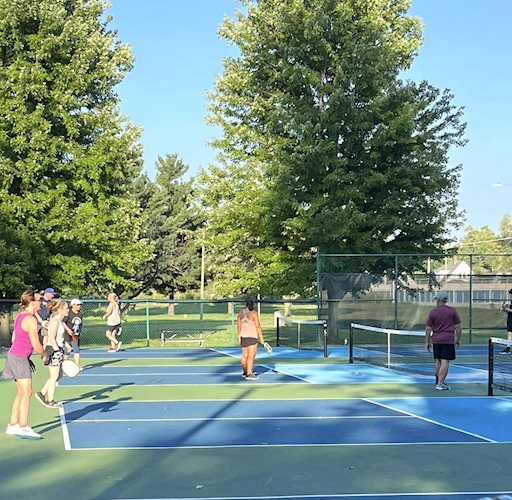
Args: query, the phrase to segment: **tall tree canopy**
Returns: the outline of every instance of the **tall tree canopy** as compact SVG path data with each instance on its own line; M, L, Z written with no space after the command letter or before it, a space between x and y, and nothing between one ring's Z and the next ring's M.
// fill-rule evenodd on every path
M138 288L131 292L133 296L146 291L153 290L174 297L175 292L182 292L199 288L200 278L200 255L201 219L198 213L198 208L193 198L192 180L186 181L182 178L189 169L176 154L158 158L156 165L157 174L154 183L145 176L141 176L136 183L136 195L143 210L143 236L153 244L153 255L139 269L137 275Z
M448 242L449 225L459 222L456 194L460 167L449 166L449 147L463 145L462 111L452 105L452 95L423 82L418 84L400 79L403 71L409 68L421 44L421 21L407 15L410 0L263 0L243 1L247 12L237 12L236 20L225 19L219 34L239 49L240 56L225 60L224 70L211 94L209 122L221 127L224 135L212 144L219 149L219 164L202 173L203 199L208 215L208 230L216 258L214 268L225 284L225 291L236 285L239 289L259 287L277 292L303 291L314 280L314 266L309 265L315 246L332 253L437 252Z
M0 0L0 141L0 254L9 255L9 267L0 266L0 292L11 297L24 287L50 285L71 293L96 291L117 285L129 286L139 264L147 255L143 240L139 240L138 208L129 190L141 167L141 150L138 144L139 132L120 113L114 88L131 68L133 60L129 48L118 41L116 33L108 28L110 18L106 14L106 4L100 0Z
M512 254L512 218L509 214L505 214L500 222L498 234L488 226L477 228L470 226L466 228L465 233L460 242L458 247L460 254L473 254L472 262L474 273L481 273L512 274ZM504 256L498 254L509 254Z

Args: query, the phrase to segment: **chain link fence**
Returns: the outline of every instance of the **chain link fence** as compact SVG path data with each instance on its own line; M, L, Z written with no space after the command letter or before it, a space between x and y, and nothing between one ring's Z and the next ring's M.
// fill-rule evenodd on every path
M506 329L506 315L501 310L502 303L508 300L508 292L512 287L512 254L325 254L317 253L318 297L320 315L328 320L330 343L342 342L347 338L350 321L378 327L413 330L424 330L428 312L433 308L436 291L442 289L448 292L450 304L458 310L466 336L465 341L472 343L485 343L491 335L504 336Z
M120 301L122 316L122 332L119 338L125 347L220 347L237 346L236 318L238 313L245 305L245 301L232 299L206 301L198 300L184 300L170 301L149 299L139 300ZM267 341L275 344L276 336L276 315L280 310L284 314L303 319L317 319L316 299L288 300L271 300L263 299L255 303L259 313L263 332ZM107 300L97 299L82 299L83 327L80 342L82 347L108 347L109 343L106 338L106 321L102 319L108 304ZM18 300L0 299L0 328L2 332L2 345L9 346L14 318L19 309Z

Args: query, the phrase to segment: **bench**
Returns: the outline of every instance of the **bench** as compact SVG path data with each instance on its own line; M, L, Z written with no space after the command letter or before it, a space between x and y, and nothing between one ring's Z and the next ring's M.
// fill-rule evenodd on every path
M199 331L196 329L191 329L182 327L178 327L174 329L161 330L160 338L162 347L167 343L187 343L189 342L196 343L196 341L201 348L205 342L215 331Z

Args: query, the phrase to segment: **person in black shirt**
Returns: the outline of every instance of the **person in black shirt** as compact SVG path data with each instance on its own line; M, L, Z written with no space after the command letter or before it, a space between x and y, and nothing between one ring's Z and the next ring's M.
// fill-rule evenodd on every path
M83 324L82 303L79 299L72 299L70 303L70 307L68 315L63 320L65 331L64 336L67 355L73 352L75 363L80 367L80 336Z
M41 292L41 306L39 310L35 315L38 322L38 327L39 333L42 338L42 344L44 348L48 343L48 325L50 314L49 303L55 298L56 294L54 288L47 288Z
M510 289L508 293L509 293L509 305L505 301L502 306L502 311L507 313L507 339L512 342L512 289ZM499 353L501 354L512 354L510 346L507 346L504 350Z

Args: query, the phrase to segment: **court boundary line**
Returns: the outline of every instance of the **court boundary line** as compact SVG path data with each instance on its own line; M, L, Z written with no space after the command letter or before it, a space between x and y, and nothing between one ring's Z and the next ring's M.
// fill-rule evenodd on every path
M506 495L512 493L512 491L461 491L459 492L430 492L414 493L410 492L400 493L366 493L344 494L321 494L299 495L285 495L263 496L245 496L201 497L176 497L154 498L142 498L120 499L121 500L266 500L295 499L350 498L362 498L397 497L404 497L408 496L415 497L438 496L482 495L486 496L491 495L495 496L500 495Z
M87 423L95 423L100 424L104 422L108 423L111 422L196 422L219 421L235 421L258 420L331 420L371 419L381 419L385 418L396 419L415 418L408 415L372 415L370 416L309 416L285 417L279 416L275 417L271 416L251 417L223 417L171 418L147 418L94 419L86 419L72 420L71 422L76 424Z
M66 415L65 409L62 405L59 409L59 419L61 424L61 428L63 437L65 451L69 451L73 450L71 443L70 435L68 426L67 421L65 417Z
M136 373L96 374L98 375L82 372L87 376L107 377L124 376L162 376L195 375L231 375L235 376L237 372L229 373L221 373L217 374L213 373L189 373L185 372L171 373ZM287 381L265 383L264 386L273 385L279 385L291 383L296 384L301 384L318 385L315 381L309 380L301 376L292 374L287 372L262 363L257 363L256 366L259 366L273 373L283 375L301 382L285 382ZM139 384L142 386L182 386L188 384ZM92 387L103 386L106 384L69 384L69 387L91 386ZM108 367L108 369L125 368L140 368L140 364L135 366L117 367L119 366ZM233 385L229 382L225 383L205 384L209 386L218 386ZM232 366L230 365L212 365L213 370L217 366ZM258 385L258 381L249 381L251 384ZM267 372L258 373L258 376L264 376ZM178 366L195 366L193 365L177 365ZM155 366L167 366L165 365L152 365ZM241 374L236 376L243 378ZM209 365L199 365L202 366L211 366ZM176 365L169 365L171 367Z
M458 492L430 492L414 493L410 492L400 493L366 493L344 494L322 494L300 495L286 495L264 496L245 496L201 497L176 497L154 498L141 498L119 499L122 500L273 500L288 499L343 498L364 498L393 497L418 496L422 497L431 496L449 496L472 495L493 495L493 496L510 494L512 491L462 491Z
M232 402L234 398L208 399L199 398L201 399L143 399L120 401L115 400L101 401L106 403L113 402L118 402L124 404L133 404L149 402L198 402L202 401L209 402ZM366 401L375 404L375 402L369 398L345 397L333 396L332 398L328 397L305 397L279 398L278 401L307 401L311 400L318 401L331 401L335 400L344 401L352 400L357 401ZM384 399L423 399L431 397L437 399L481 399L490 400L490 397L485 395L476 395L474 396L452 396L435 398L434 396L398 396L394 398L381 398ZM92 399L74 399L70 400L64 400L66 404L68 403L91 402L98 403L98 400ZM275 399L261 398L244 398L239 401L275 401ZM502 395L493 397L495 399L502 399L506 401L512 401L512 394L509 396Z
M313 384L299 379L295 382L269 382L262 383L257 380L250 380L245 383L242 381L235 383L232 382L204 384L203 386L212 387L219 386L223 387L230 386L242 387L251 385L252 386L259 386L263 387L289 385L291 384L296 385L309 385ZM120 383L115 387L186 387L192 385L198 385L196 384L179 383L159 384L132 384ZM62 384L58 387L68 388L89 387L106 387L106 384L88 383L81 384Z
M414 417L439 426L447 428L454 431L458 432L478 438L486 441L492 443L498 443L498 442L489 438L467 431L460 429L456 427L433 420L426 417L421 416L405 410L395 408L387 404L371 399L365 398L369 402L373 403L391 410L397 411ZM392 397L387 399L393 399ZM400 399L399 397L394 399Z
M200 450L238 448L280 448L303 447L332 447L389 446L403 446L432 445L436 446L443 445L483 445L506 444L512 444L512 442L501 442L499 443L482 441L478 442L468 442L452 441L434 442L394 443L345 443L341 444L337 443L296 444L257 444L249 445L245 444L235 445L219 445L197 446L156 446L152 447L144 446L136 447L132 446L128 447L104 447L72 448L68 451L94 451L117 450L166 450L170 449L181 450L195 449Z

